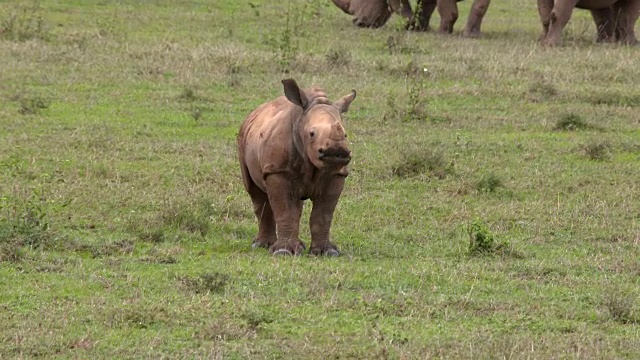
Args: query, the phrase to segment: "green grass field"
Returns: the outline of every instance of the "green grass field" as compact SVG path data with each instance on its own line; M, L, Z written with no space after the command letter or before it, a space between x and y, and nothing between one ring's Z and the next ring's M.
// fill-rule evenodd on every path
M536 43L541 27L533 0L493 1L483 26L484 38L475 40L459 37L471 2L460 2L461 16L453 36L406 32L396 15L382 29L359 29L328 0L8 1L0 4L0 359L27 358L423 359L428 358L591 359L640 358L640 48L595 43L595 29L588 12L576 10L564 33L564 46L545 50ZM344 255L338 258L276 257L250 246L257 229L249 197L242 186L234 139L244 117L257 106L282 94L281 78L293 77L303 86L321 85L334 100L356 88L358 95L345 119L354 159L334 220L332 236ZM302 220L302 240L309 244L308 203Z

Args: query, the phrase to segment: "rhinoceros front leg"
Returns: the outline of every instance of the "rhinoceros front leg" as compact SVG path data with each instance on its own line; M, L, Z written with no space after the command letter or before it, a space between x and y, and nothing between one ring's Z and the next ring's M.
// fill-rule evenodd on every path
M637 40L635 36L634 27L640 15L640 0L628 0L628 1L619 3L614 5L615 16L617 19L615 30L617 40L624 44L632 45L637 44Z
M439 29L439 33L445 33L452 34L454 25L458 18L458 10L456 0L438 0L437 3L437 9L441 19Z
M549 24L546 36L542 41L542 45L549 46L556 46L561 44L562 30L568 22L571 16L573 10L578 1L579 0L558 0L551 11L549 18Z
M540 19L543 29L542 33L539 38L539 41L543 41L546 37L548 32L550 21L550 15L554 4L554 0L538 0L537 3L538 11Z
M614 16L614 12L612 8L606 8L604 9L591 10L591 13L597 28L597 35L596 42L611 42L615 41L615 33Z
M481 36L481 24L484 17L490 4L490 0L475 0L472 5L465 29L463 35L467 37L476 38Z
M276 241L269 248L270 252L275 255L300 255L306 247L299 239L299 227L300 219L303 207L303 201L295 197L292 188L291 182L288 178L288 174L272 174L267 176L266 181L267 191L276 226Z
M310 228L312 241L309 254L316 255L339 256L339 252L337 246L330 241L330 230L335 209L344 185L345 176L336 176L326 185L325 192L319 197L312 199L313 206L310 218Z
M415 15L417 19L413 21L412 26L410 26L410 30L423 31L430 31L431 29L429 24L433 13L436 8L437 4L437 0L418 0Z

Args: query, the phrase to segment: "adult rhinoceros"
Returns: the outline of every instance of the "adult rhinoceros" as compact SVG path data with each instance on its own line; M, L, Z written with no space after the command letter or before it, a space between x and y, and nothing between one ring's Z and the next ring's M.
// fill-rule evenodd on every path
M548 46L556 46L560 44L562 30L569 20L574 7L590 10L598 29L597 41L618 41L625 44L633 44L637 43L634 31L635 24L640 14L640 0L554 0L538 0L538 9L543 28L543 32L540 38L542 44Z
M346 134L342 124L341 114L346 112L356 95L355 90L334 103L329 100L323 90L316 88L304 91L299 88L294 79L282 80L285 95L262 105L250 113L241 126L237 141L241 169L244 185L252 200L255 214L259 221L259 230L253 246L268 248L272 254L300 255L306 246L299 240L299 226L304 200L310 199L313 204L310 219L311 241L310 254L339 256L338 248L328 239L334 211L343 188L348 171L347 165L351 159L351 152L348 147Z

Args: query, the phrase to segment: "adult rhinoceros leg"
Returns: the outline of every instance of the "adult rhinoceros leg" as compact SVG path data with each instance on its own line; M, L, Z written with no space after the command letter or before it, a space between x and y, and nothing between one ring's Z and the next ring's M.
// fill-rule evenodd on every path
M300 219L303 207L303 201L295 197L291 190L292 186L287 174L271 174L266 177L266 183L269 201L275 221L276 227L276 242L270 246L270 252L275 255L300 255L306 247L299 239L299 227Z
M550 22L550 15L553 8L554 2L553 0L537 0L538 11L539 15L543 29L542 33L539 38L539 41L543 41L547 35Z
M325 187L326 191L321 195L313 199L313 206L310 218L310 228L312 240L310 250L310 254L315 255L339 256L339 252L337 246L330 241L330 232L334 211L341 193L344 186L345 176L335 176Z
M430 27L429 25L431 17L433 13L436 8L437 2L436 0L418 0L417 5L415 12L416 20L414 20L409 28L412 30L421 31L430 31Z
M458 18L458 10L456 0L439 0L437 3L437 9L441 19L439 29L439 33L453 33L453 28L455 23Z
M615 41L615 37L614 12L612 8L607 8L603 9L591 10L591 13L597 28L597 35L596 42L611 42Z
M490 4L490 0L475 0L472 5L465 29L463 33L464 36L469 37L476 38L481 36L481 31L480 31L482 20L485 15Z
M557 0L550 14L550 19L548 30L546 37L542 40L542 44L546 46L555 46L560 45L561 41L562 31L565 26L568 22L571 16L573 10L578 1L579 0Z
M634 27L640 15L640 0L628 0L615 5L614 7L615 16L617 20L615 28L616 36L617 40L624 44L628 44L630 45L637 44L637 40L635 36Z

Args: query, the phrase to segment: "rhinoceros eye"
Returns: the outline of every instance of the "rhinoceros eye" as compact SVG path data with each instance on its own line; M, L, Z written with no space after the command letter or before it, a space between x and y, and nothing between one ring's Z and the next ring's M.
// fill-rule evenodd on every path
M310 137L314 137L315 135L315 131L313 130L311 131L310 132Z

